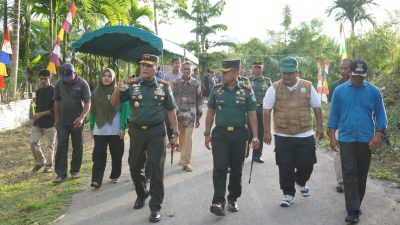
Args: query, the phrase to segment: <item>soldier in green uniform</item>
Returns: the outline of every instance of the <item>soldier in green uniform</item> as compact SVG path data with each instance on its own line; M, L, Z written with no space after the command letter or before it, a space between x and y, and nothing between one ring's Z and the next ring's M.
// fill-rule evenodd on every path
M256 106L256 100L251 88L238 82L240 59L226 59L222 61L222 69L223 83L215 86L211 92L208 101L208 109L206 118L205 139L205 146L210 150L210 143L212 144L213 164L213 174L214 194L210 211L218 216L224 216L227 170L229 166L231 168L228 189L229 193L227 197L228 201L228 210L232 212L237 212L239 208L236 202L241 194L241 185L242 169L244 161L247 142L249 138L249 133L246 125L248 116L251 127L253 136L252 143L253 148L258 148L259 144L257 129ZM214 116L216 121L216 126L210 134L214 121Z
M263 70L263 66L262 62L258 61L254 61L252 65L253 76L249 79L251 83L253 91L254 91L256 99L257 105L257 109L258 133L258 137L263 137L264 135L263 116L263 101L265 94L267 90L271 84L271 80L268 78L263 76L262 74ZM262 154L263 146L263 142L261 142L259 148L255 149L253 149L253 160L256 162L260 163L264 163L264 160L261 158Z
M249 78L246 77L244 73L244 66L242 65L240 65L239 76L238 75L238 80L240 84L244 84L249 87L251 88L251 84Z
M151 213L149 218L150 222L157 222L161 220L160 211L164 195L164 186L163 182L165 158L166 154L166 131L164 122L165 118L165 109L173 131L173 137L170 142L173 147L177 146L177 138L179 135L177 127L177 122L174 99L170 87L167 82L162 81L155 77L155 74L158 60L157 56L145 54L140 62L141 68L141 77L136 79L127 90L122 82L119 83L119 88L116 88L111 99L113 105L117 105L126 101L130 101L132 110L129 121L130 145L128 163L129 163L131 176L136 190L137 198L134 205L134 209L138 209L143 208L146 199L150 194L151 198L149 204ZM150 180L150 191L147 190L144 169L146 162L150 164L149 167L151 171Z

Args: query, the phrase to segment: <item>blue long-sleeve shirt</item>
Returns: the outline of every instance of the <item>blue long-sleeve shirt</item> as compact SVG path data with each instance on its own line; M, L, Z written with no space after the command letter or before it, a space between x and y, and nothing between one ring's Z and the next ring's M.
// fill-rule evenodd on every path
M369 142L372 138L375 132L375 129L385 129L387 125L387 118L381 93L377 87L366 81L363 84L360 88L353 86L351 80L337 87L334 92L333 95L328 123L328 128L336 129L339 130L339 135L338 140L342 142Z

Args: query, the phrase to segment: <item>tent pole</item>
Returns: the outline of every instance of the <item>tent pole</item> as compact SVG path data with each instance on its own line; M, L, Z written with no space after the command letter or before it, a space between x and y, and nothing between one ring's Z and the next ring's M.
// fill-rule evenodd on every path
M161 69L164 74L164 66L163 53L163 49L161 49L161 63L162 61L161 68Z

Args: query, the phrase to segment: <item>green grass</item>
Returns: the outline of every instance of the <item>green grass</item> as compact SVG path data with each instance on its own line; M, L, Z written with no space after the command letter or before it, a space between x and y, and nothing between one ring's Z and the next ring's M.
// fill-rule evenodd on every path
M381 179L395 182L400 183L400 178L397 173L387 168L381 168L378 166L376 166L372 165L370 171L371 173L373 178Z
M26 126L10 132L2 133L2 139L0 149L0 156L2 159L0 163L0 224L47 224L56 219L64 212L66 207L71 203L72 195L77 192L81 191L83 187L88 181L86 174L90 174L91 168L91 154L93 146L93 142L87 129L85 129L85 137L83 161L81 169L82 178L74 180L69 179L63 183L55 186L51 182L55 175L54 173L46 174L40 172L31 174L31 170L34 165L33 157L28 142L31 129L31 126ZM70 148L69 153L72 153Z

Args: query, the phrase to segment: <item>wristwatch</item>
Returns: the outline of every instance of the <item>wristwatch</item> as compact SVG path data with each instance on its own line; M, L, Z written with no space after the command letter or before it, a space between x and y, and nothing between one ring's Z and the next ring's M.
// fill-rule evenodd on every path
M210 136L210 132L204 132L204 135L205 137Z
M385 134L385 129L376 129L375 132L379 132L383 134Z

